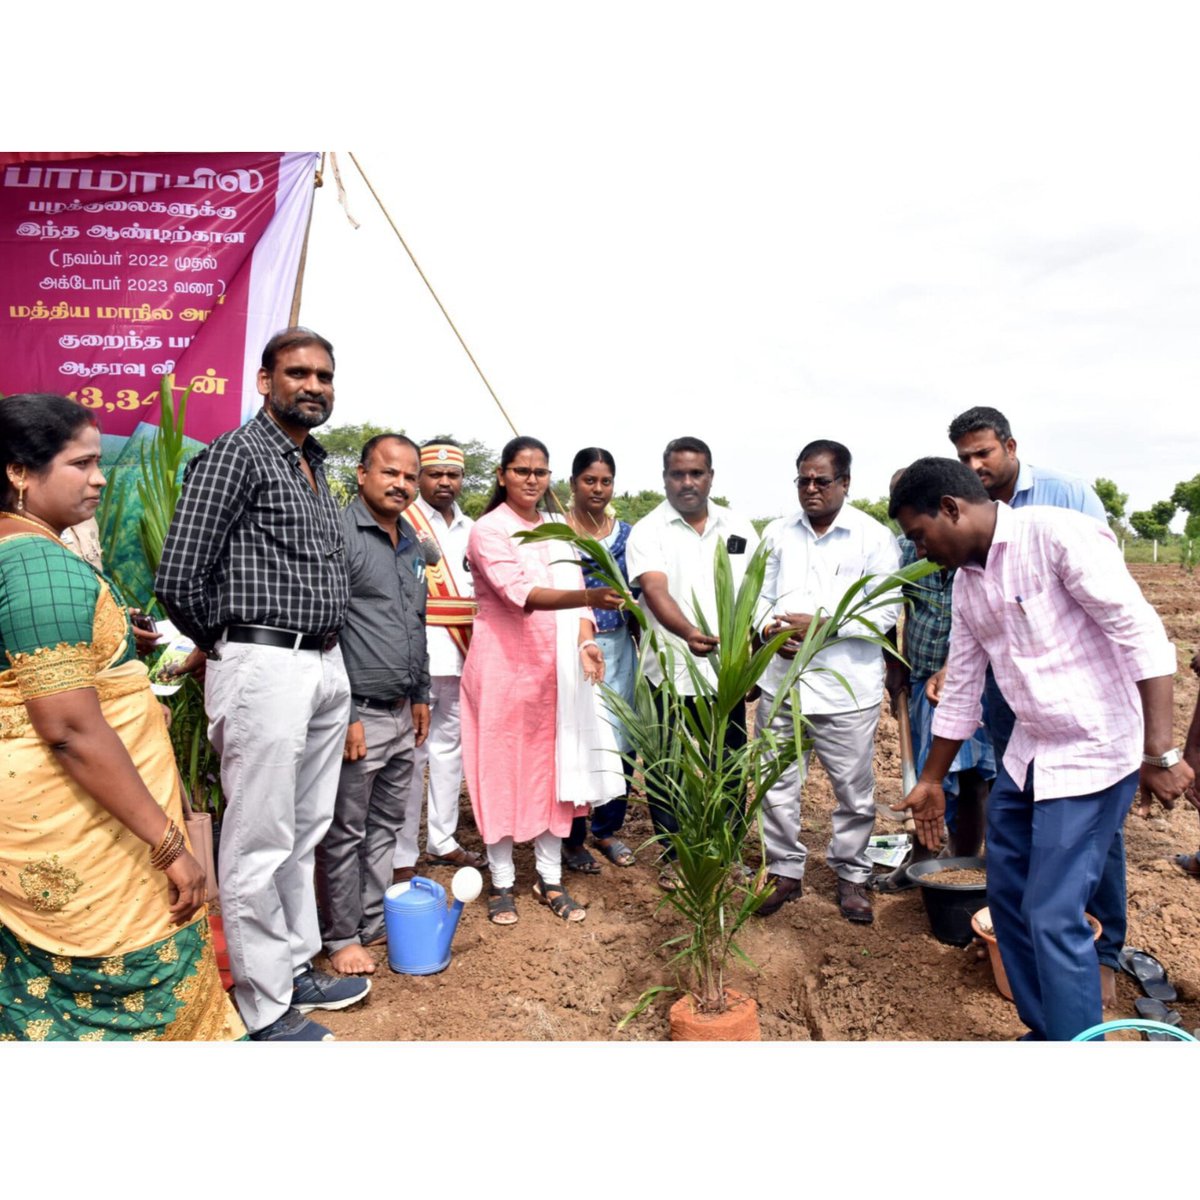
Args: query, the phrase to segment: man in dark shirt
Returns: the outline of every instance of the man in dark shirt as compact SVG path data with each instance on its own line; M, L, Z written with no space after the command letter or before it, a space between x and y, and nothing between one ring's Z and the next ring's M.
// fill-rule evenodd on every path
M292 328L275 335L264 349L256 383L264 406L248 423L221 437L189 463L176 511L163 548L155 590L171 618L207 657L205 697L211 739L220 756L226 804L222 825L220 894L237 1006L254 1040L327 1040L330 1032L302 1014L315 1009L341 1009L365 997L370 981L342 979L312 971L311 960L322 946L313 887L314 854L332 819L351 693L337 640L349 595L341 519L323 472L324 450L308 431L328 420L334 403L332 345L311 330Z
M414 530L401 516L417 494L420 452L415 443L400 435L382 434L365 443L358 468L358 496L342 514L351 592L341 641L353 696L333 823L316 853L322 936L332 966L342 974L372 974L376 966L367 946L385 941L383 894L391 879L391 858L412 786L415 752L428 734L430 687L425 628L426 597L425 560Z

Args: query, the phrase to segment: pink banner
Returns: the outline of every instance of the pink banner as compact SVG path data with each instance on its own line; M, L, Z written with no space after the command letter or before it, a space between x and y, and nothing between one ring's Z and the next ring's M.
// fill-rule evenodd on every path
M67 157L54 161L5 154L0 185L0 392L61 392L94 409L104 434L129 435L141 421L157 422L160 379L168 375L177 390L193 385L184 432L204 443L240 424L260 401L253 388L253 368L269 335L286 325L313 193L314 153L185 153Z

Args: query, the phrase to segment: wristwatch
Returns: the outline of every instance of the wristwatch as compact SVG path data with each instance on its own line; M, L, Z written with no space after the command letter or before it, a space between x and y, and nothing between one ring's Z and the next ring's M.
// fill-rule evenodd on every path
M1182 761L1183 756L1179 748L1172 748L1162 755L1143 754L1142 759L1143 764L1161 768L1169 768Z

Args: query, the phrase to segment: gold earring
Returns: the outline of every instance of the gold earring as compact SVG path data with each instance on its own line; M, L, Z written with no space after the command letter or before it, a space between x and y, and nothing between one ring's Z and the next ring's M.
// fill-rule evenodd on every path
M24 502L25 482L24 475L16 484L18 493L16 507L16 511L21 514L24 510Z

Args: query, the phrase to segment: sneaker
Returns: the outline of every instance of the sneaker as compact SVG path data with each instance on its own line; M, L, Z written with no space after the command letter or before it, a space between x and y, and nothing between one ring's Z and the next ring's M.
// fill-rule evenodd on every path
M249 1034L250 1040L261 1041L326 1041L335 1040L333 1034L325 1027L309 1019L294 1007L290 1007L280 1018L268 1025Z
M370 979L359 977L340 977L316 971L310 966L295 977L292 998L292 1006L302 1014L318 1009L333 1011L348 1007L364 999L371 989Z

